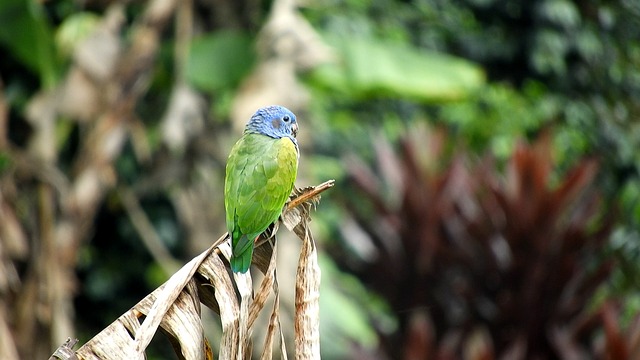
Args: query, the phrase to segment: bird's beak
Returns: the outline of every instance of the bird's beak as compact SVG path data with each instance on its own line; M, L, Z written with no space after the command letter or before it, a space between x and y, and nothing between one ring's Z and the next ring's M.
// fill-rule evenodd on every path
M298 127L297 123L293 123L291 127L292 133L294 137L297 137Z

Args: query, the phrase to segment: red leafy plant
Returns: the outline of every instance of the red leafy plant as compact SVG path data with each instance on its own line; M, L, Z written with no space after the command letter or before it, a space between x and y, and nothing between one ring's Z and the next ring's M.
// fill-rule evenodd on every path
M385 299L398 320L398 329L390 334L379 328L379 348L375 357L401 359L638 359L639 325L630 326L627 335L622 329L616 306L611 302L593 302L594 294L606 281L613 265L611 260L603 256L615 219L596 187L597 161L585 158L563 175L554 170L551 138L547 132L531 145L520 143L502 166L489 157L475 161L463 152L448 157L446 137L440 132L416 128L400 140L398 152L382 136L374 141L376 166L370 167L356 157L347 159L353 196L346 202L350 213L366 236L357 237L369 244L351 244L351 252L335 251L335 257L342 268L360 278L362 282ZM355 249L370 249L360 255Z

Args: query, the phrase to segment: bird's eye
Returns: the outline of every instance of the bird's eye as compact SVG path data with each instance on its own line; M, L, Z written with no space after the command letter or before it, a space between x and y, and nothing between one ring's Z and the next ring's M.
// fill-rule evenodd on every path
M287 115L286 115L282 118L284 122L288 122L290 121L290 117Z

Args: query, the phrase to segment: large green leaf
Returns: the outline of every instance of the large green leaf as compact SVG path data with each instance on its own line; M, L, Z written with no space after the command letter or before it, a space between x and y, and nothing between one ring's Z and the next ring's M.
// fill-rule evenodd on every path
M311 80L323 86L343 92L347 95L356 97L385 96L413 98L420 101L430 102L462 99L485 83L485 75L480 67L468 61L445 54L419 49L403 44L363 38L338 39L328 39L338 52L339 62L317 68L311 75Z
M242 33L227 31L218 31L193 40L187 64L187 79L195 86L206 91L217 91L226 88L236 86L249 71L255 62L255 55L250 37Z
M66 17L63 22L59 25L55 35L56 44L59 50L59 52L66 56L70 56L77 45L93 33L99 24L101 19L98 15L90 12L78 12Z
M52 30L43 8L40 3L32 0L1 0L0 6L0 44L7 48L12 54L28 68L39 75L44 86L49 87L53 86L57 80L59 67L59 60L55 55Z

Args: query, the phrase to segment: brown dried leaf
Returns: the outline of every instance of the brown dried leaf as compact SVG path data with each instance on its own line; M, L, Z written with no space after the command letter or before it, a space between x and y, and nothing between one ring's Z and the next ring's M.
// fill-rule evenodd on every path
M203 359L207 348L205 344L204 331L201 320L201 312L200 303L197 293L197 286L194 281L190 281L185 287L173 304L168 310L160 325L163 332L168 335L176 353L180 359Z
M294 188L293 193L284 208L281 218L282 223L291 231L295 232L299 238L304 239L306 235L304 232L300 232L296 230L297 226L308 221L311 208L320 201L320 193L334 186L336 180L329 180L319 185L298 189Z
M232 315L236 316L237 322L237 326L235 330L237 333L237 353L233 354L232 359L241 359L250 358L252 350L252 345L251 338L252 330L249 326L249 312L253 299L253 292L251 272L245 273L231 273L232 279L240 296L239 305L239 311ZM229 260L232 253L230 243L228 240L219 247L226 259Z
M27 255L29 251L29 247L26 235L15 212L10 205L3 201L2 194L0 194L0 223L2 226L0 229L0 238L2 241L3 250L9 258L24 259Z
M10 360L15 359L19 359L18 350L16 345L13 339L12 329L10 325L7 320L6 311L5 305L0 308L0 358ZM77 360L70 357L69 356L68 360Z
M264 307L264 303L271 289L273 289L274 297L274 302L268 325L261 358L265 360L273 358L273 342L277 331L279 333L282 347L284 344L282 330L280 324L279 309L280 299L275 264L276 266L276 248L273 246L273 254L264 280L262 281L260 289L256 297L252 311L257 310L260 303L258 312ZM282 348L283 357L286 358L286 349ZM257 312L255 315L257 319Z
M144 359L144 357L136 354L134 346L134 340L131 335L139 328L139 322L132 308L80 348L75 354L81 359L90 360L98 360L109 359L113 360L120 359L124 360L129 359Z
M73 348L78 341L78 339L74 339L68 338L66 342L59 347L58 348L49 359L50 360L64 359L71 360L78 360L78 359ZM17 359L18 357L16 354L15 357L10 357ZM2 358L8 358L7 356Z
M276 269L277 248L273 247L273 250L270 263L265 276L262 281L251 306L249 316L249 326L252 327L259 314L264 307L272 288L273 288L276 281L275 273ZM271 242L264 246L273 246Z
M139 310L143 313L147 313L147 317L140 327L139 331L135 333L135 339L136 351L142 355L156 332L157 328L166 316L170 318L173 312L168 312L173 306L173 311L185 310L185 314L191 311L178 307L176 301L181 294L184 294L183 290L201 264L209 253L210 249L190 261L167 281L161 291L148 312L143 308ZM199 324L199 306L197 315L195 327ZM144 306L149 297L148 297L138 304ZM197 296L197 292L191 292L190 296ZM199 304L199 298L193 300ZM150 295L155 295L157 290ZM205 347L201 346L200 351Z
M89 75L78 66L74 66L69 71L62 85L60 94L59 109L60 113L73 119L76 119L83 122L87 122L97 117L100 110L102 93L97 82L92 79Z
M286 359L286 349L279 316L279 294L276 276L276 251L272 242L257 248L256 253L260 263L269 262L264 278L254 298L250 272L243 274L229 272L228 261L231 255L229 238L226 233L208 249L183 267L164 284L150 294L75 352L80 359L144 359L146 348L159 327L168 335L179 359L208 359L213 357L209 344L204 337L200 314L201 302L220 314L223 330L219 359L249 359L252 354L252 330L259 313L263 310L269 294L273 291L275 298L261 359L272 359L274 338L279 334L281 356ZM304 241L298 269L296 285L296 351L298 359L319 359L319 295L320 273L315 246L308 228L309 210L319 199L319 194L334 185L332 180L317 186L295 191L285 208L282 218Z
M303 227L304 231L303 245L300 256L296 277L295 310L295 348L296 359L320 359L319 320L319 299L320 295L319 290L321 279L321 271L318 263L316 246L306 223L306 222L297 226L296 229Z
M103 81L109 79L114 73L123 50L119 34L118 34L125 21L124 6L118 5L110 7L98 27L84 40L77 46L74 52L74 60L79 67L91 77Z
M77 351L77 355L83 359L143 359L145 350L160 324L182 346L181 351L185 359L202 359L204 355L203 334L200 319L199 299L193 283L185 292L185 287L191 280L193 275L212 249L210 248L184 266L164 284L142 300L108 327L85 344ZM142 316L147 316L141 325L137 319ZM197 335L191 332L196 329ZM186 327L192 330L185 331Z
M280 300L278 288L276 280L273 288L275 296L273 307L269 322L262 353L260 359L265 360L272 359L273 355L273 344L276 331L279 331L282 340L282 333L280 325L279 312L279 308ZM285 359L286 357L286 350L281 353L284 354Z
M186 84L182 82L173 87L168 109L167 109L161 124L163 141L174 151L184 151L184 149L194 136L202 132L205 123L204 116L204 102L202 98L199 94Z
M201 266L198 273L208 279L213 286L215 298L217 302L222 325L223 334L220 345L219 359L232 359L238 351L238 327L239 321L238 317L240 305L236 295L233 280L229 277L229 273L225 265L218 254L211 254ZM230 247L227 241L222 246ZM204 289L212 289L208 287Z

